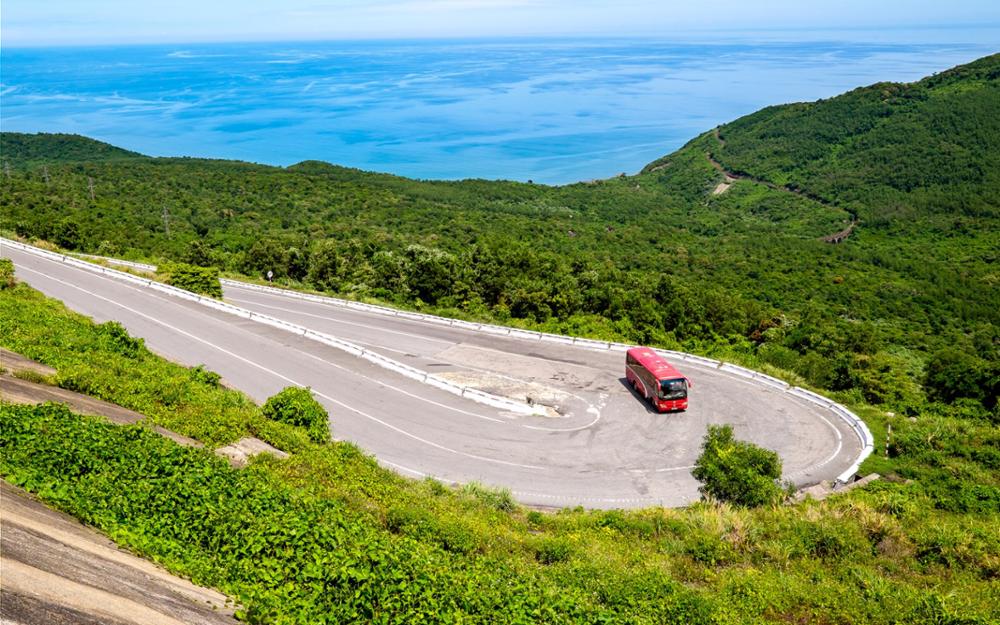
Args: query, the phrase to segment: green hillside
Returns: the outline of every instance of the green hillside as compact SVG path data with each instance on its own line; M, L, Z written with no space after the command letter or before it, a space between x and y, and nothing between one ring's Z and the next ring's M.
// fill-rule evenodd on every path
M113 146L109 144L78 135L64 134L37 134L3 133L0 142L0 153L6 163L22 168L36 164L73 163L142 157L142 155Z
M829 100L766 109L721 127L720 134L725 144L714 152L727 167L799 189L856 211L868 222L868 228L893 229L897 222L940 214L951 218L1000 215L1000 197L995 193L1000 186L1000 116L996 115L1000 94L1000 55L995 55L912 84L879 83Z

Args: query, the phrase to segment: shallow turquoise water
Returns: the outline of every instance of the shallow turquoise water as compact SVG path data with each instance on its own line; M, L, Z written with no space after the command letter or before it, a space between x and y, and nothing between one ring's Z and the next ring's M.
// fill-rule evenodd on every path
M562 184L632 172L711 127L767 105L826 97L881 80L912 80L992 52L985 44L874 44L826 42L765 43L729 42L706 44L645 40L513 40L509 41L456 41L272 43L83 48L3 49L0 118L4 131L76 132L151 155L179 155L239 159L285 166L308 158L420 178L503 178Z

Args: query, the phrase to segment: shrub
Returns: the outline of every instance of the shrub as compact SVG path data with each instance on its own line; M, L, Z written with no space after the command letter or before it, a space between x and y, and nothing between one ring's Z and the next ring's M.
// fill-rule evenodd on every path
M393 506L386 512L385 525L388 530L395 533L402 533L407 532L418 535L426 532L426 528L431 526L434 522L434 518L428 510L410 505Z
M572 556L572 548L570 544L566 539L559 537L548 537L538 541L535 548L536 559L543 564L553 564L566 561Z
M703 484L700 490L703 495L739 506L750 507L776 502L782 498L783 490L777 482L781 474L781 461L776 453L734 438L731 425L715 426L710 425L702 446L703 450L692 473Z
M477 537L467 523L460 519L438 516L425 508L412 505L404 505L391 507L386 513L385 526L389 531L436 543L442 548L452 553L467 554L474 552L479 547Z
M123 325L115 321L109 321L97 326L103 347L112 352L119 354L128 358L136 358L144 351L144 339L131 337Z
M190 369L191 378L193 380L214 388L219 387L221 383L221 376L216 372L206 369L204 365L199 365Z
M14 272L14 266L11 259L4 258L0 258L0 290L13 287L15 283Z
M324 408L312 395L308 388L292 387L287 387L267 400L262 409L263 413L267 418L277 421L306 428L311 440L318 443L330 441L330 435L328 421L328 414Z
M158 272L166 284L193 292L218 298L222 298L222 292L218 267L200 267L183 263L166 263L159 268Z
M708 566L715 566L729 563L734 558L734 552L731 544L722 539L720 535L703 530L695 530L685 537L684 551L696 561Z
M462 489L463 492L472 496L479 500L487 506L502 512L512 512L516 509L517 505L509 489L503 488L494 489L483 485L477 482L469 482Z

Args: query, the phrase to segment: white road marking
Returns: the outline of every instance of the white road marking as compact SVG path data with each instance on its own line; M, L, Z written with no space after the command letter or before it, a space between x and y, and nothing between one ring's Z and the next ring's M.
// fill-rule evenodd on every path
M821 414L813 410L811 413L818 417L831 428L836 436L837 444L833 453L822 462L813 464L806 467L787 476L790 479L796 478L821 468L830 462L840 454L843 444L843 439L839 430L827 419Z
M373 343L355 340L353 342L364 347L369 348L373 351L380 350L392 352L405 356L414 356L412 352L396 349Z
M22 270L34 273L122 308L130 312L219 351L229 356L297 386L304 388L308 386L300 383L282 374L179 328L120 303L87 290L65 281L22 266ZM407 437L434 448L450 453L481 461L534 470L544 470L545 467L518 463L481 456L453 449L418 436L344 403L318 391L312 390L314 394L350 411Z
M655 469L654 472L670 472L682 470L687 470L694 469L696 465L686 465L688 466L671 467Z

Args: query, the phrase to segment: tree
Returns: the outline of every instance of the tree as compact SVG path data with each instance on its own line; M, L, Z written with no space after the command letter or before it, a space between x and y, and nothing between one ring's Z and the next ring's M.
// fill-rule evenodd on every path
M56 244L65 249L77 249L81 243L80 225L76 219L68 216L58 223L55 228L53 234L53 239Z
M413 293L423 301L432 304L437 303L438 300L451 294L453 284L458 276L458 267L456 257L450 253L416 244L411 244L405 250L405 256L410 273L408 279L409 286Z
M220 281L218 267L200 267L183 263L164 263L158 267L157 273L167 284L193 292L221 299L223 295Z
M213 265L212 256L212 247L202 239L196 239L191 241L186 251L182 257L183 262L197 266L205 267Z
M288 248L285 252L285 265L288 277L297 280L301 280L307 275L309 267L308 256L306 252L294 246Z
M734 438L732 425L715 426L710 425L702 445L703 450L692 473L702 484L700 492L705 496L743 507L753 507L779 501L783 496L783 489L778 483L781 473L781 462L777 453Z
M308 279L317 287L336 291L340 284L340 273L342 261L338 250L339 246L335 240L329 239L319 243L309 257Z
M255 241L246 252L244 270L251 274L265 275L268 270L273 271L274 276L280 277L285 275L285 253L280 243L274 239L262 238Z
M937 352L927 361L924 385L930 399L951 404L960 398L971 398L986 404L990 399L989 368L986 362L979 358L955 349L945 349Z

